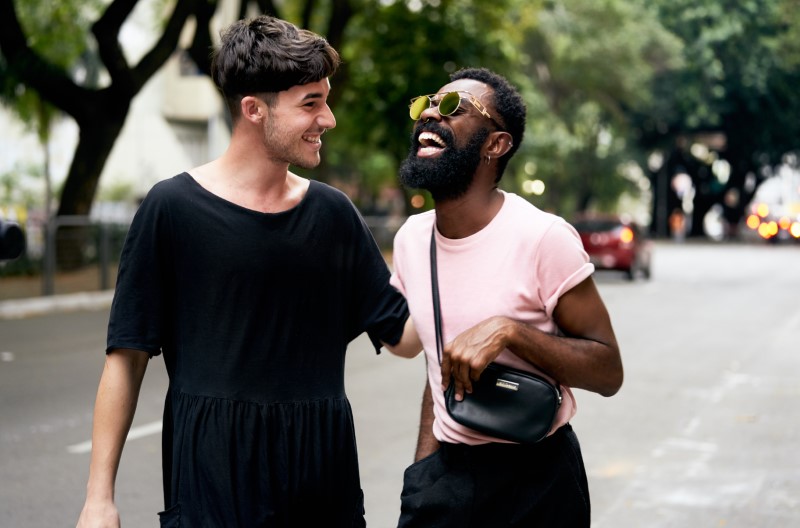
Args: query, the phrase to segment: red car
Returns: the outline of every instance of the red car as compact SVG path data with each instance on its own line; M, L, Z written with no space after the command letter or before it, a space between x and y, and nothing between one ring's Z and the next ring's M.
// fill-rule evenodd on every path
M584 216L576 220L573 225L580 235L584 247L596 269L624 271L629 280L635 279L639 271L648 280L651 274L652 243L635 223L629 222L618 216Z

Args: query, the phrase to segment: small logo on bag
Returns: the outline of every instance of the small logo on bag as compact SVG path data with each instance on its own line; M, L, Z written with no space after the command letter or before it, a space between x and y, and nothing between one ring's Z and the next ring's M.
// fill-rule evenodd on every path
M497 379L496 384L497 387L505 389L514 391L518 391L518 383L517 383L502 379Z

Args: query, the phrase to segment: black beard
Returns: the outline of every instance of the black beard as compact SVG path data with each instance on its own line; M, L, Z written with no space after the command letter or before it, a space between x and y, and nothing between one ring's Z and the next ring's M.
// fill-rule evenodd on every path
M453 136L447 129L431 124L415 130L411 137L412 145L408 156L401 165L399 171L399 180L407 188L428 190L436 202L456 199L464 195L472 183L478 166L481 161L480 149L489 134L489 130L485 128L478 130L463 148L456 148ZM429 131L438 134L448 146L441 155L434 159L416 157L419 146L418 137L422 131Z

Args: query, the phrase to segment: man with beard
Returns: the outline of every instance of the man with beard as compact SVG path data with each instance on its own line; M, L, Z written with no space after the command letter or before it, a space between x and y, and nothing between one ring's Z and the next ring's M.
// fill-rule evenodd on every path
M411 117L416 120L410 153L400 170L400 180L406 187L430 190L436 210L412 216L395 235L392 283L406 296L413 322L425 349L429 379L424 395L416 462L405 471L399 527L589 527L590 507L587 479L578 441L569 422L577 410L572 388L581 388L610 397L620 389L623 376L621 357L608 313L592 280L593 268L575 230L560 217L541 211L517 195L497 189L507 163L523 139L526 111L520 94L504 78L485 69L458 70L438 93L412 100ZM458 401L468 394L490 361L541 374L560 387L563 400L548 436L536 444L524 445L501 440L458 424L446 411L443 390L454 382ZM430 248L432 235L435 241L444 345L439 363L432 305Z
M319 164L322 134L337 123L327 103L331 77L339 66L339 54L320 36L273 17L239 21L226 30L212 60L212 76L225 99L233 121L231 141L222 157L156 184L141 204L125 242L109 324L106 361L96 399L88 487L78 527L119 527L120 521L114 501L114 480L149 358L162 353L170 381L164 409L162 459L165 509L160 515L162 527L232 528L326 526L340 528L365 526L352 412L344 390L344 363L347 344L366 330L375 345L402 345L406 335L412 335L412 348L420 346L413 332L403 334L408 319L405 299L389 284L390 272L362 217L342 192L290 172L290 165L311 169Z

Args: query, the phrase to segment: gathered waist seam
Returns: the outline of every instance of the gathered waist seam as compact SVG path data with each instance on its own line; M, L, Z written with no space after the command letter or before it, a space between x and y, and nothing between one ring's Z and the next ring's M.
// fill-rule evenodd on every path
M171 389L169 393L180 398L197 398L255 405L291 405L330 402L349 402L345 395L303 399L292 399L262 400L247 398L238 398L211 394L187 392L181 389Z

